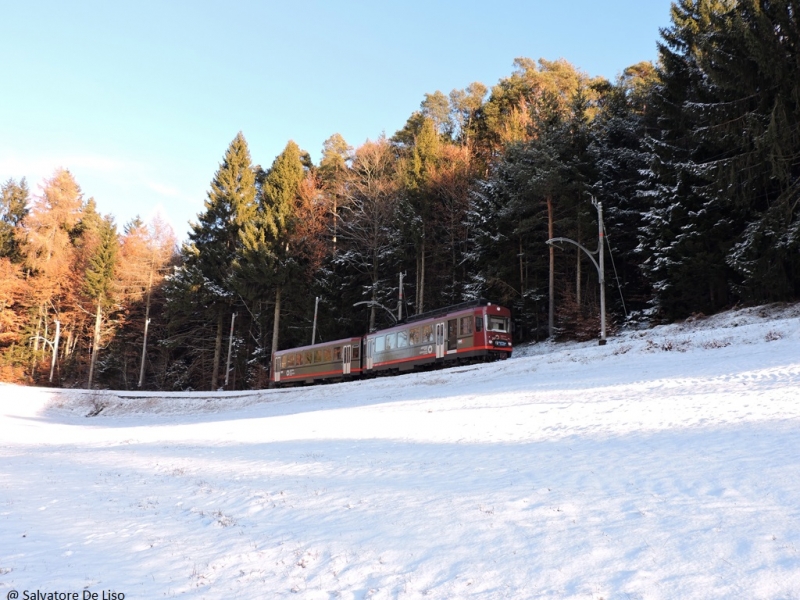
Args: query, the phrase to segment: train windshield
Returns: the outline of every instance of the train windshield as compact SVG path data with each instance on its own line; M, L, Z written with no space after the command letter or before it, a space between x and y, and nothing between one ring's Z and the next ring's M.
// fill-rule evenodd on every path
M487 330L495 332L509 332L509 318L505 317L492 316L490 315L487 320Z

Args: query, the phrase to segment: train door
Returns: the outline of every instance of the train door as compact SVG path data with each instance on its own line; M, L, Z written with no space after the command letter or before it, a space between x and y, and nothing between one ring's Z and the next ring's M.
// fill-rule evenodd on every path
M457 350L458 346L458 327L457 329L458 319L452 319L447 321L447 348L448 352Z
M275 357L274 362L274 371L275 379L274 377L275 382L280 382L281 370L281 357Z
M373 368L374 363L375 343L375 338L367 340L366 348L366 352L365 369L370 370Z
M480 312L475 313L475 346L486 346L486 334L484 330L484 324L485 316Z
M352 347L350 343L347 344L342 347L342 371L343 375L348 375L351 373Z
M435 354L436 358L443 358L445 354L445 322L435 323Z

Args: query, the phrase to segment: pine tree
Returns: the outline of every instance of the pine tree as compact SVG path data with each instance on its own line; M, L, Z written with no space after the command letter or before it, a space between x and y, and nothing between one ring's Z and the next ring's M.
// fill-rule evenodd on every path
M512 306L519 324L518 335L525 337L551 336L570 329L569 323L557 330L558 311L557 296L563 296L570 280L580 281L572 268L559 259L555 248L545 246L544 242L554 235L580 239L577 223L588 221L585 213L589 190L596 177L588 149L587 97L577 88L566 114L554 96L542 96L527 125L523 140L508 144L492 165L489 177L476 185L469 217L474 246L469 254L473 269L473 279L468 290L473 297L485 295Z
M726 4L711 13L708 33L699 39L698 61L714 88L714 99L701 113L710 134L724 151L704 165L712 177L715 196L726 199L743 221L734 225L735 243L726 256L726 263L735 270L739 280L732 283L733 292L745 301L760 302L800 298L800 216L797 199L800 194L800 168L797 158L800 147L800 74L797 67L800 56L800 30L798 26L798 3L792 0L759 1L743 0L734 4Z
M320 183L328 199L328 203L331 209L329 214L332 246L331 250L335 253L338 240L337 233L339 218L339 207L347 194L344 188L348 172L353 156L353 148L349 146L342 136L337 133L326 140L323 145L322 157L318 171Z
M118 247L118 239L115 225L111 217L103 217L97 229L97 242L86 269L84 286L86 294L95 303L96 307L92 348L87 387L91 390L93 383L101 340L101 329L104 313L111 305L113 301L112 294Z
M432 122L434 130L437 134L449 140L454 130L454 126L450 114L450 103L448 97L438 90L432 94L426 94L420 106L421 112L424 117Z
M798 119L800 80L797 71L799 33L796 24L797 6L789 0L765 3L760 1L684 0L672 6L672 26L662 31L660 83L654 99L659 125L648 140L652 157L649 192L654 204L646 217L640 250L648 258L643 264L656 292L658 304L666 316L683 316L693 311L711 312L727 306L737 299L760 301L794 298L800 294L800 260L800 222L796 209L799 171L795 160L800 142Z
M235 268L240 293L252 302L264 296L268 290L274 291L273 328L269 354L278 349L282 294L285 287L297 272L297 255L292 245L292 236L296 226L296 206L299 188L305 176L300 150L295 142L290 141L281 154L277 156L264 178L257 208L241 229L240 238L241 248L237 256ZM265 345L261 339L259 352L263 354Z
M638 312L649 309L652 291L641 270L642 254L638 252L640 231L645 225L643 217L651 208L651 196L642 192L646 182L642 174L647 170L650 157L644 143L648 131L654 127L656 119L651 100L658 81L655 65L644 61L625 69L614 85L609 85L604 92L600 111L591 125L591 142L589 151L597 168L597 178L592 187L592 193L603 203L607 242L613 258L624 300L624 307L616 293L609 294L610 306L620 315L627 310ZM616 282L607 289L617 286Z
M348 163L351 159L353 148L349 146L341 134L335 133L323 143L323 149L319 169L323 182L334 182L345 173L348 167Z
M227 149L222 163L211 183L204 212L200 214L189 235L191 244L185 251L187 267L196 268L203 278L203 286L210 303L208 315L216 325L216 332L210 382L211 389L218 388L222 350L222 343L226 320L230 315L236 299L232 277L234 260L241 246L240 234L256 215L256 194L255 175L246 141L240 131Z
M415 306L417 315L425 310L426 260L428 255L430 234L433 228L434 204L430 185L440 157L440 148L442 143L436 130L436 123L425 116L413 141L413 145L406 152L407 156L403 165L403 186L402 197L399 207L399 213L405 238L409 241L414 250L416 281L416 295Z
M462 145L469 146L471 139L474 134L474 124L488 90L481 82L474 82L462 90L452 90L449 96L454 130L454 139L458 140Z
M692 312L711 313L731 302L730 285L733 274L724 259L734 239L736 224L742 217L725 196L716 194L712 173L704 165L725 153L725 149L709 132L703 115L709 103L714 101L715 90L698 61L698 42L708 31L714 13L724 8L723 3L712 0L683 0L672 5L672 27L662 30L663 41L660 45L659 83L652 101L659 120L646 141L651 158L645 193L651 200L651 206L644 218L639 250L644 259L642 266L655 292L656 307L668 318L686 316Z

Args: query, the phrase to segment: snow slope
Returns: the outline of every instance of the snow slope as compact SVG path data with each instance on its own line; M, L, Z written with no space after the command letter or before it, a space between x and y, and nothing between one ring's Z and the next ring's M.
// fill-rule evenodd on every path
M159 394L49 390L0 385L0 598L12 591L123 593L126 598L576 598L800 598L800 306L735 311L700 321L620 334L603 347L593 344L539 344L504 362L367 381L289 390L231 393Z

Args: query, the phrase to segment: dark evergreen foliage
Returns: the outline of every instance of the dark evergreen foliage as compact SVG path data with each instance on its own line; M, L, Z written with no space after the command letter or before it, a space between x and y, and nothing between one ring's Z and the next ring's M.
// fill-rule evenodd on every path
M653 285L657 303L666 316L683 316L695 311L710 313L737 301L758 302L796 298L800 292L796 204L798 196L798 175L800 72L798 68L798 5L790 1L743 0L733 3L710 0L684 0L672 7L673 25L662 32L660 79L654 109L658 116L657 126L648 141L652 159L648 193L653 205L642 230L641 247L645 270Z
M5 182L0 189L0 258L6 257L15 262L21 262L22 258L19 239L17 237L16 231L29 211L29 191L24 176L19 183L11 179Z

